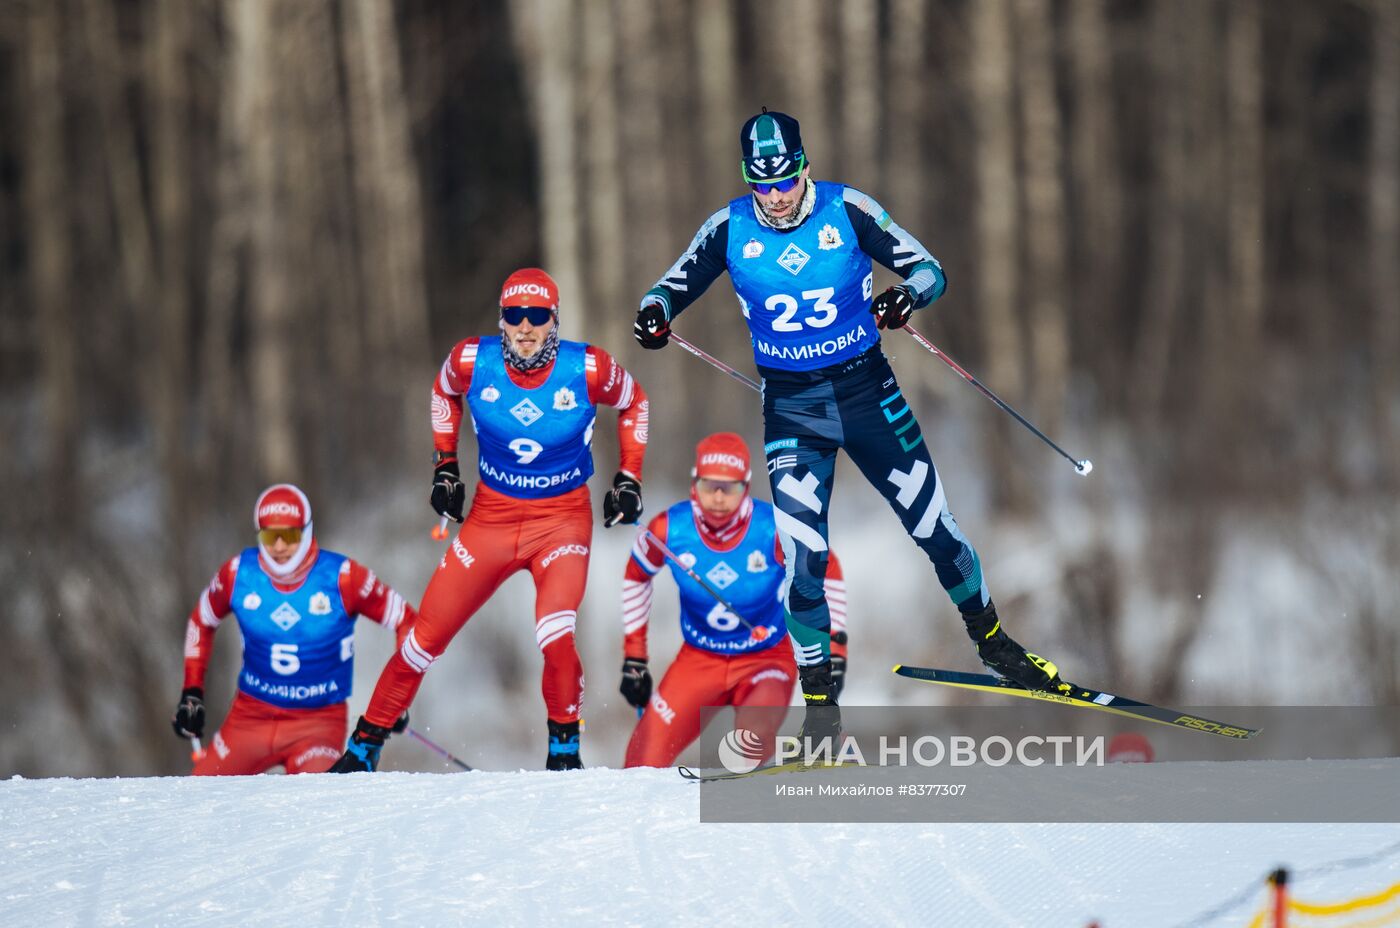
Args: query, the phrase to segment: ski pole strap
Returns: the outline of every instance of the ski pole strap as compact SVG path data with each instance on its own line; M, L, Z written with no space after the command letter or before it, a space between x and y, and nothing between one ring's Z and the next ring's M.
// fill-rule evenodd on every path
M764 627L756 627L737 612L727 600L694 570L685 564L649 529L643 529L643 535L658 547L664 556L696 582L741 623L750 630L751 636L758 640L764 640L768 635L768 629Z
M472 771L473 768L410 726L407 730L409 735L418 740L429 748L465 771Z
M687 351L744 385L757 392L762 393L760 385L750 378L692 344L678 334L672 331L670 338Z
M1071 462L1079 475L1086 476L1092 471L1093 465L1089 459L1076 459L1055 443L1014 409L1002 400L986 387L975 377L954 361L924 336L911 324L906 323L903 328L917 343L945 363L986 397L1057 452Z

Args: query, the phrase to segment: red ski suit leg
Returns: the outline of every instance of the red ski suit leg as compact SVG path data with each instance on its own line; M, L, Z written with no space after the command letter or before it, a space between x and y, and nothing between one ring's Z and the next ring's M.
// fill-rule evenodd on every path
M744 712L746 707L787 707L795 678L795 663L791 643L785 636L777 645L756 654L727 656L683 644L654 693L627 746L624 766L671 766L683 750L700 734L702 706L736 706L736 725L756 732L766 744L772 744L785 713L771 710Z
M784 636L779 644L757 655L733 660L729 669L731 704L735 706L735 729L746 729L758 735L761 744L772 747L783 723L797 677L795 659L790 636ZM770 749L759 762L767 762L773 755Z
M576 646L575 629L578 609L586 587L593 523L591 512L586 504L582 513L554 519L540 519L522 529L522 550L530 554L529 568L536 587L535 625L536 641L543 655L542 692L549 719L559 723L579 720L584 687L584 674Z
M364 717L373 724L389 728L411 704L429 666L444 652L456 634L512 573L529 568L537 584L536 614L537 638L545 659L543 688L549 717L557 721L576 721L582 694L582 671L574 641L575 614L584 592L593 518L586 486L557 497L530 500L508 497L479 484L468 517L442 558L421 600L418 621L380 676Z
M344 703L310 709L289 709L276 707L239 691L223 724L207 747L204 755L194 766L193 775L248 775L261 773L281 764L288 773L323 772L333 764L343 749L347 727L347 711Z

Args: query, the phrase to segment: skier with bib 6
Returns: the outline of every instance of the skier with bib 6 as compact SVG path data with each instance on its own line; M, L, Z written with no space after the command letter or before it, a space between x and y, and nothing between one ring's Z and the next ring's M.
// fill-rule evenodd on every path
M702 706L736 706L735 727L754 733L759 750L753 762L767 760L798 676L783 610L784 554L778 541L773 506L750 496L751 468L748 447L737 433L715 433L697 445L690 497L655 516L636 540L623 579L624 660L620 690L629 703L643 712L626 749L625 766L669 766L700 733ZM669 565L679 593L683 644L654 692L648 663L647 641L655 575L669 562L661 544L681 562ZM836 556L830 555L824 584L832 622L832 663L837 694L844 676L846 657L846 588ZM691 572L723 595L722 604Z

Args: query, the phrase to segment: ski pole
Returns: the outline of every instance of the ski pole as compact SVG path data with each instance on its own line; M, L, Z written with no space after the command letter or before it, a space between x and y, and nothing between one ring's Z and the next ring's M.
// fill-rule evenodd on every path
M903 328L917 343L951 367L959 375L1054 450L1071 462L1080 476L1087 476L1093 469L1092 462L1088 459L1077 460L1060 447L1015 410L987 388L971 374L955 362L920 333L910 324L906 323Z
M669 337L684 349L744 385L761 394L762 390L759 384L750 378L692 344L673 331Z
M191 760L196 763L203 759L205 752L199 737L191 737L191 744L192 748L191 755Z
M759 641L765 640L771 631L765 626L755 626L738 614L730 603L691 568L686 565L653 533L648 529L643 529L643 535L655 543L664 556L681 569L704 589L732 615L750 630L752 638Z
M432 529L430 533L433 540L445 540L448 536L448 528L447 530L448 517L444 514L440 520L439 524Z
M419 732L415 728L409 727L407 731L409 735L417 739L429 748L465 771L472 771L473 768Z

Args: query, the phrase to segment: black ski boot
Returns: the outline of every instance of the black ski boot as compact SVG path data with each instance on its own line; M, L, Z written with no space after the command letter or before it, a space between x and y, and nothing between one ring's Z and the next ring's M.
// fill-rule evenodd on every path
M345 752L327 772L335 773L376 772L380 755L385 742L391 733L391 729L374 725L361 716L350 739Z
M831 662L827 661L819 664L798 667L806 710L805 718L798 738L804 741L809 739L814 750L820 748L823 739L831 739L832 750L839 750L841 737L841 715L837 700L837 688L833 682Z
M578 721L563 723L548 720L549 741L546 770L566 770L583 769L580 754L580 725Z
M969 636L975 642L979 658L993 673L1027 689L1058 693L1068 693L1073 687L1061 679L1055 663L1028 652L1001 629L995 605L989 601L987 607L978 613L963 614Z

